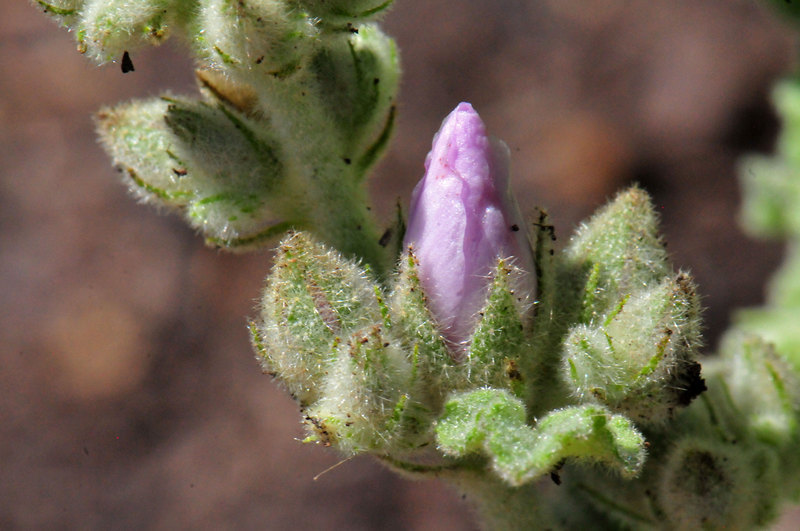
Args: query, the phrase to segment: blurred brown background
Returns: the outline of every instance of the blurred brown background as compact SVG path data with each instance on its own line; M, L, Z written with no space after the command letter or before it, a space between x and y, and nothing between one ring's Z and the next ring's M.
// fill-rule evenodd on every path
M235 256L211 250L176 217L137 205L127 194L95 140L91 116L100 106L164 91L194 92L191 65L178 43L133 54L136 72L122 76L118 65L95 67L75 51L74 40L24 0L3 0L0 11L0 528L113 528L346 529L475 529L466 506L437 482L413 483L397 478L367 458L352 459L315 480L315 476L340 460L330 451L297 442L302 433L296 406L254 362L245 325L270 263L270 252ZM777 125L766 99L772 81L793 65L793 35L754 0L465 0L457 1L399 0L384 25L400 44L405 72L399 125L393 148L374 175L376 209L387 220L395 200L409 196L439 121L461 100L472 101L493 132L512 147L515 185L522 207L549 206L563 242L577 223L621 187L636 180L654 195L675 264L693 270L704 294L711 352L733 308L760 303L765 275L780 261L781 247L747 240L736 226L738 192L733 167L740 153L771 148Z

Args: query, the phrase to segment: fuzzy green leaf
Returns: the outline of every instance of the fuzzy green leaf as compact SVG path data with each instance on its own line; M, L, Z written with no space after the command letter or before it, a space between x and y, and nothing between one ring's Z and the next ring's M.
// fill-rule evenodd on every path
M461 457L480 451L489 457L493 470L509 484L518 486L550 472L564 459L576 458L585 461L602 463L629 477L637 475L645 461L644 439L630 421L619 415L612 415L603 408L595 406L579 406L553 411L532 427L525 423L525 408L522 401L503 390L485 388L454 396L448 402L435 430L440 449L447 455Z
M256 132L246 118L225 107L213 107L204 103L172 98L161 98L140 102L134 102L101 111L98 115L98 128L102 142L124 174L132 191L147 201L180 208L191 225L204 233L210 243L221 246L248 247L287 228L287 221L298 221L298 213L291 202L280 196L287 188L280 152L275 141Z

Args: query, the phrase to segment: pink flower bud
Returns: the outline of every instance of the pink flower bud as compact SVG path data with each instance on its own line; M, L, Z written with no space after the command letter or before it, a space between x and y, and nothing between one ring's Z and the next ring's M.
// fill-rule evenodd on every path
M443 336L455 345L466 346L472 335L480 312L485 303L492 276L500 259L507 259L522 272L515 293L519 300L526 301L534 296L534 273L532 252L526 235L526 229L509 186L509 149L502 141L487 137L484 123L469 103L460 103L444 121L433 142L425 163L426 173L413 192L404 244L411 249L418 261L418 274L427 298L428 306Z

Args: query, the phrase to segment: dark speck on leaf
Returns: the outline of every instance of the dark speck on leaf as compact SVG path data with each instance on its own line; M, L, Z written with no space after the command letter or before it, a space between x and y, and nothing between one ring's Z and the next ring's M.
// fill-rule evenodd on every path
M133 63L128 52L124 50L121 62L121 70L123 74L135 71Z
M517 224L513 224L510 228L512 232L518 232L520 229L518 225Z

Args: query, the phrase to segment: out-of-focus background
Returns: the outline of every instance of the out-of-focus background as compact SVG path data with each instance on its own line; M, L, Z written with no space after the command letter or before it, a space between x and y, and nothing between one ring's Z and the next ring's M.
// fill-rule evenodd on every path
M302 434L297 407L254 361L245 325L270 264L270 251L236 256L210 249L177 218L137 204L126 192L95 140L91 115L103 105L164 92L194 93L191 63L179 42L134 53L135 72L122 75L118 63L98 68L76 52L73 39L25 0L0 2L0 528L163 529L198 528L255 529L475 529L468 508L442 484L401 480L367 458L356 458L314 478L340 460L332 451L298 442ZM562 243L578 222L620 188L635 180L653 194L675 265L692 270L704 296L710 353L734 308L760 303L765 277L781 259L781 246L748 240L736 225L739 193L735 176L736 158L745 152L770 149L778 126L767 99L772 82L792 67L796 44L790 31L754 0L440 0L398 0L384 27L399 41L405 71L396 141L372 179L376 210L387 221L397 198L408 199L438 123L461 100L473 102L493 133L512 147L514 184L524 211L541 204L551 210Z

